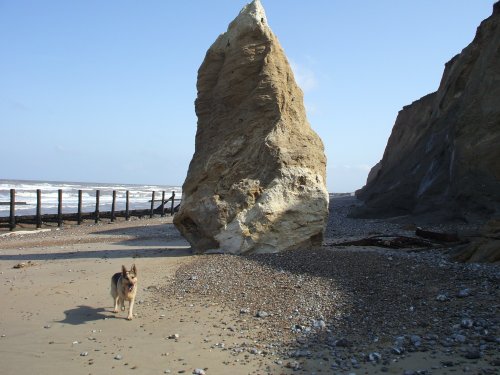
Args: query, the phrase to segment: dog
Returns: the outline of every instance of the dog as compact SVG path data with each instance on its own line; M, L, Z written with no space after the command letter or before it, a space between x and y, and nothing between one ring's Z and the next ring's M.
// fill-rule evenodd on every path
M133 309L138 286L137 272L137 268L134 263L129 271L123 264L122 266L122 271L114 274L111 279L111 295L114 301L114 313L118 313L118 306L121 305L121 310L125 311L125 301L129 301L129 309L127 319L132 321L133 317Z

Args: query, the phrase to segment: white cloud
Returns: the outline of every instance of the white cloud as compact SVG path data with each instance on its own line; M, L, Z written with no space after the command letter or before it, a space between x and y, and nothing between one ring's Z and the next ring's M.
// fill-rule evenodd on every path
M306 66L298 63L294 61L289 61L294 74L297 83L301 89L305 92L313 90L318 87L318 80L313 70Z
M318 109L316 105L314 103L310 103L306 102L304 103L306 110L307 114L311 114L313 115L317 113L318 113Z

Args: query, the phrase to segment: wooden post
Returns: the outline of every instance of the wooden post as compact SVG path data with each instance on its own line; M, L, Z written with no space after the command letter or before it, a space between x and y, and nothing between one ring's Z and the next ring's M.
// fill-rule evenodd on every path
M39 189L36 190L37 196L36 217L36 228L38 229L42 227L41 208L42 201L41 200L41 190Z
M152 218L154 214L154 207L155 195L155 191L152 192L151 205L150 214L150 218Z
M129 192L127 189L126 194L126 202L125 217L128 222L130 220L129 211Z
M95 223L97 224L99 221L99 204L100 194L100 190L96 190L96 198L95 215Z
M172 191L171 202L171 216L175 215L174 214L175 204L175 191Z
M82 221L82 190L78 190L78 204L77 221L78 225L81 225Z
M15 211L15 189L10 189L10 218L9 227L11 231L15 229L16 228Z
M165 191L162 191L162 196L161 213L161 217L164 217L165 215Z
M116 196L116 192L117 191L113 190L112 195L112 199L111 216L111 222L114 222L115 220L115 212Z
M63 191L62 189L58 189L58 227L61 227L63 223L62 214L62 196Z

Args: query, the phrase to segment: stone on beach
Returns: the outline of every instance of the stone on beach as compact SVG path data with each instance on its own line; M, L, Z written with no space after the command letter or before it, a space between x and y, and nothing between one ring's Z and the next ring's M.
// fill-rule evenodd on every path
M328 195L326 187L326 160L321 139L311 128L306 118L302 92L296 83L291 68L276 37L269 27L260 1L256 0L244 7L225 33L221 34L209 49L198 72L196 111L198 118L195 152L183 187L182 205L174 220L175 225L198 253L217 249L227 253L277 252L303 245L320 245L328 213Z

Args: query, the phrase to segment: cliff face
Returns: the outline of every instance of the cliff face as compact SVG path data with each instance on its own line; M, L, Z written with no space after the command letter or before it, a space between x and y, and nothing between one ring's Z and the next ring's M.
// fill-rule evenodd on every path
M434 213L437 219L461 219L486 218L500 213L500 1L494 4L492 15L481 23L471 44L447 63L438 90L403 108L398 115L382 159L371 171L366 185L355 194L365 203L355 212L353 216L391 216L411 214L415 215Z

